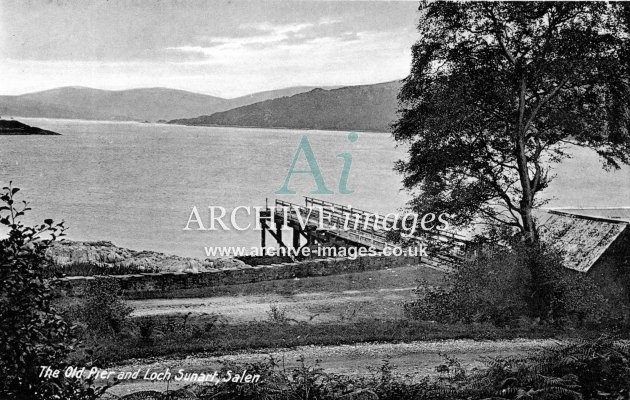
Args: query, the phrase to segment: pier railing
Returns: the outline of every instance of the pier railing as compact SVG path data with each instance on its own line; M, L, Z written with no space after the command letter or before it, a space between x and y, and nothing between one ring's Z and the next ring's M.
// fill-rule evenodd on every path
M286 223L308 235L314 231L323 232L329 237L359 246L371 247L377 250L382 250L386 247L400 246L391 239L389 232L396 223L396 217L384 215L355 208L332 202L309 197L305 197L304 205L294 203L276 199L273 215L276 223ZM432 250L430 255L425 261L436 266L455 266L466 256L470 242L460 235L435 228L431 230L418 230L418 235L407 239L407 246L413 246L423 244Z

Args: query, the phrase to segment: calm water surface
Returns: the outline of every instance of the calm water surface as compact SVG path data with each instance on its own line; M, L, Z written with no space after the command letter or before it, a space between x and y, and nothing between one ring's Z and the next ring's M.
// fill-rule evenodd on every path
M393 163L404 155L404 149L395 147L389 134L359 133L359 140L350 144L346 132L171 126L173 125L20 118L25 123L58 132L64 136L0 136L0 180L3 185L10 180L23 191L21 198L31 201L30 223L47 218L64 219L69 227L68 238L78 240L110 240L120 246L141 250L147 249L198 257L204 257L203 246L254 246L259 244L259 232L245 231L183 231L193 205L197 206L206 218L206 206L223 206L230 210L237 206L264 206L266 197L273 202L275 191L281 187L302 135L308 136L328 187L336 192L343 161L337 154L348 151L354 157L347 186L355 192L349 195L321 195L317 197L383 213L394 212L405 204L408 197L401 189L400 177L393 170ZM621 207L630 205L630 168L606 174L596 156L587 150L576 149L573 157L557 167L557 179L548 190L552 206L589 207ZM280 198L298 203L315 188L311 178L295 176L290 185L298 194ZM240 216L239 221L246 223L246 217ZM297 166L306 169L306 162Z

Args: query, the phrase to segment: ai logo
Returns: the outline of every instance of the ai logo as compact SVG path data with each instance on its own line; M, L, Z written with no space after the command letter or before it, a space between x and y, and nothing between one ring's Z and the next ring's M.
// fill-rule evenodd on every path
M335 194L326 185L312 148L308 139L307 135L303 135L285 179L283 186L274 194L295 194L297 193L289 188L290 178L295 174L311 174L317 186L316 190L311 192L311 194ZM343 159L343 165L339 181L338 189L340 194L349 194L354 192L347 188L349 173L352 162L352 155L349 153L341 153L336 156ZM301 153L303 153L310 169L302 170L296 170L295 168ZM348 135L348 139L352 144L358 140L358 134L351 131Z

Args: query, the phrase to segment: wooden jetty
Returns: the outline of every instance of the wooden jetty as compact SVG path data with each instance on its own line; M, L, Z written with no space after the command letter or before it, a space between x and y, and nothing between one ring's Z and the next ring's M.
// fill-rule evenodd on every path
M341 247L367 248L380 253L387 247L392 248L402 246L393 241L386 230L382 228L383 215L322 200L306 197L303 205L276 199L273 207L268 206L260 212L261 238L261 248L266 248L267 231L276 242L279 248L292 248L297 250L304 246ZM434 229L429 231L420 231L418 236L409 241L405 248L424 245L428 254L419 256L419 263L442 269L453 269L465 258L471 243L463 237L449 232ZM374 224L376 218L380 218L381 224ZM391 218L386 223L395 223L395 219ZM288 232L282 230L285 226L292 230ZM283 233L290 233L288 238L283 237Z

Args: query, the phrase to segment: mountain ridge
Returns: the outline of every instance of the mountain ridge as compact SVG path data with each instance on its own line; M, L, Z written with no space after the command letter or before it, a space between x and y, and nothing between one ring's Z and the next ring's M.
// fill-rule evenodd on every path
M19 117L35 117L106 120L156 121L190 117L222 111L268 99L301 92L315 88L311 86L299 86L254 93L229 99L178 89L173 89L162 87L136 88L121 90L112 90L98 89L80 86L66 86L18 95L0 95L0 115L9 115Z
M380 132L388 131L396 116L398 93L402 84L399 80L375 84L350 86L331 89L316 88L310 91L288 96L271 99L208 115L203 115L195 118L177 119L168 122L173 124L200 126L233 126L271 128L339 130L375 131Z

